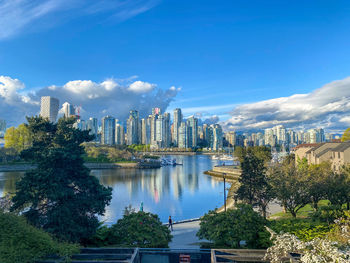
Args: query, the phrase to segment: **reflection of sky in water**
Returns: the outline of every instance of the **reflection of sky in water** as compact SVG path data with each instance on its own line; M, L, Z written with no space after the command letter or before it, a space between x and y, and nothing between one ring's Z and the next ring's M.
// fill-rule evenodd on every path
M217 181L209 176L202 173L212 168L219 161L211 160L209 156L199 155L201 156L173 156L178 162L184 164L177 166L168 166L157 169L147 169L143 170L127 169L105 170L95 170L91 172L99 178L101 183L113 187L113 197L110 205L106 210L105 216L101 219L108 223L112 223L122 216L124 208L130 204L135 208L139 209L141 202L144 202L144 211L146 211L158 214L164 223L170 214L174 221L198 217L202 215L210 209L221 206L223 201L223 187L222 182ZM13 192L15 183L19 179L20 173L0 173L0 194L2 195L6 192Z

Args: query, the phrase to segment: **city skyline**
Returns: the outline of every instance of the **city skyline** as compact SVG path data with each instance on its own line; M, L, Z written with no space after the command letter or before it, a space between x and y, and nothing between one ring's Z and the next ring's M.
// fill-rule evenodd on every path
M23 116L39 114L40 96L52 96L82 107L81 115L85 118L94 115L100 119L104 116L120 114L119 119L126 120L130 109L147 112L156 106L171 112L176 108L181 108L185 117L194 115L203 119L219 121L225 129L258 130L282 124L289 128L309 129L315 126L338 134L350 125L350 65L347 60L350 22L348 12L350 5L347 1L339 1L335 4L327 1L296 1L287 5L279 1L262 2L258 1L223 1L219 4L214 4L210 1L165 1L157 0L123 1L123 5L118 5L119 1L105 0L99 2L71 0L15 1L4 0L0 4L0 117L7 120L9 125L15 125L25 120Z

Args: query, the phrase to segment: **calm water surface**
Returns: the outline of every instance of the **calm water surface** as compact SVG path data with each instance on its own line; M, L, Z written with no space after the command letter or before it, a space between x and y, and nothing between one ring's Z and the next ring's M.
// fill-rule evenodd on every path
M113 187L113 197L110 205L106 210L105 216L101 218L108 224L113 223L123 215L123 209L130 204L138 210L142 201L144 205L144 211L150 212L158 214L162 221L166 222L169 215L171 215L174 221L199 217L209 210L223 205L223 183L207 175L203 174L204 171L209 170L221 161L211 160L209 156L201 155L194 156L170 156L176 159L178 163L183 163L183 165L175 166L167 166L157 169L124 169L102 170L93 170L92 172L100 181L104 185ZM16 182L23 173L15 172L0 173L0 195L14 191Z

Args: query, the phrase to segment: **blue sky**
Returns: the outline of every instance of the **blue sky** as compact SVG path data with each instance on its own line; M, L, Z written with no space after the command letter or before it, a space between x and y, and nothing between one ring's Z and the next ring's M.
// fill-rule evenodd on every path
M121 1L103 0L99 2L88 0L30 0L0 0L0 75L19 80L26 88L16 88L16 92L22 96L28 96L34 102L25 114L35 111L36 96L50 92L49 86L63 87L72 81L91 80L98 90L103 81L111 79L129 86L135 81L155 85L152 90L136 95L140 100L147 95L149 107L156 102L171 110L177 107L183 108L186 115L194 114L201 115L205 118L215 114L234 129L259 122L265 116L256 116L250 106L248 113L246 105L253 105L262 101L301 94L314 94L325 85L332 85L331 91L338 91L332 83L336 80L344 81L335 86L347 85L347 78L350 74L350 1L217 1L147 0ZM342 129L350 124L346 117L350 114L350 109L338 109L323 115L312 116L302 121L287 122L286 126L294 127L322 126L331 130ZM311 107L326 107L345 96L349 100L350 92ZM271 122L249 128L262 128L280 123L278 118ZM107 113L112 107L98 108L99 114ZM171 86L174 92L160 96L159 89L168 92ZM2 91L3 105L11 104ZM71 102L84 106L89 102L76 100ZM138 105L138 100L131 100L127 107ZM69 99L69 94L65 94L64 100ZM251 115L256 117L247 122ZM91 107L86 114L91 114ZM31 91L37 93L27 95Z

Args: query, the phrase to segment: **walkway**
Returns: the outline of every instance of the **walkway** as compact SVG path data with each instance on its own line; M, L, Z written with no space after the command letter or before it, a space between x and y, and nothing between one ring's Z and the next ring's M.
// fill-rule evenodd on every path
M184 223L176 224L173 225L173 230L171 233L173 236L172 242L169 245L170 248L178 248L195 249L199 249L200 247L199 242L209 242L206 240L199 240L196 234L199 229L199 225L200 221L194 221L192 222L188 222Z

